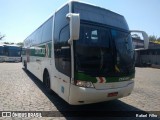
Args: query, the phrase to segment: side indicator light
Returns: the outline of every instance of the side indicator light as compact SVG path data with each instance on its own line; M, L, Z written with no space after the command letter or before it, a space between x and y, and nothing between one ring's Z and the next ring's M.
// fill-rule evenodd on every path
M109 92L108 97L113 97L118 95L118 92L112 92L114 93L110 93Z

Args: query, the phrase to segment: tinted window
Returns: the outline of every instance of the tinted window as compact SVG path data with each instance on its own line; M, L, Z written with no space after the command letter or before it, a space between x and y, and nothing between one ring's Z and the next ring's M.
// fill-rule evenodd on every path
M21 55L21 48L19 47L10 46L6 46L5 49L5 55L12 57L20 57Z
M66 18L66 14L68 14L69 10L69 6L67 5L65 6L61 9L55 14L55 18L54 31L54 41L57 42L59 41L59 36L62 29L67 25L68 25L68 20Z
M116 59L115 64L119 70L115 69L117 71L117 75L122 73L123 75L128 74L132 74L134 72L135 54L133 48L132 40L131 36L129 32L125 32L114 29L112 29L111 32L112 38L116 48L115 55Z
M36 43L36 39L35 41L36 37L36 30L31 36L30 40L32 45L35 45Z
M27 47L28 47L39 44L53 40L52 39L52 30L53 16L51 18L47 20L44 24L35 31L28 37L26 39L24 42L24 46Z
M60 37L59 40L61 44L68 44L69 36L70 38L69 31L69 25L68 25L62 29L60 33Z
M74 42L75 48L74 46L75 72L76 72L80 71L93 76L99 76L108 74L112 73L113 69L113 58L111 53L110 42L110 34L109 29L101 27L90 25L85 24L81 24L80 29L80 36L79 40L75 41Z
M42 41L41 42L42 38L42 33L43 27L42 26L38 29L37 29L35 37L35 44L40 44Z
M52 40L52 23L53 19L52 18L54 17L51 17L43 26L43 32L42 39L42 43L45 42L47 42Z
M81 45L90 46L95 47L93 46L99 47L97 46L102 47L109 47L109 39L108 41L109 37L109 34L107 34L108 31L106 29L95 26L85 25L82 24L80 30L80 40L77 41L77 44Z
M0 47L0 55L3 55L4 53L4 49L1 45Z
M67 4L66 6L61 9L56 13L55 17L55 21L54 36L54 43L55 59L55 63L57 70L64 74L68 76L70 76L70 67L71 63L70 56L71 58L70 53L70 45L68 44L69 36L70 36L69 33L69 29L68 20L66 18L66 14L68 14L69 10L69 8Z
M70 76L70 65L71 61L70 57L71 59L70 50L70 45L68 44L69 36L69 27L68 25L62 29L60 35L59 40L55 45L55 63L57 70L68 76Z

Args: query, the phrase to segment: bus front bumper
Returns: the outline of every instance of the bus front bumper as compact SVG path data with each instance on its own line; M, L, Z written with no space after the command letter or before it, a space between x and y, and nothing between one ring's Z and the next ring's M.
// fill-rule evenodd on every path
M78 105L94 103L106 101L112 100L124 97L130 95L133 89L134 85L134 81L133 81L126 86L121 88L110 89L104 90L98 90L94 88L89 88L79 87L72 84L71 83L70 90L69 103L69 104L74 105ZM115 96L108 96L111 92L111 94L113 93L117 93L117 92L119 93Z
M7 62L20 62L21 60L21 58L19 57L9 57L4 60Z

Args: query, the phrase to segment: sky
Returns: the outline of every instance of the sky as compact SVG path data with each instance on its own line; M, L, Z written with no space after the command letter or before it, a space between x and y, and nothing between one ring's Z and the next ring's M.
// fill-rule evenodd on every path
M1 41L4 42L12 42L16 43L21 42L37 28L46 20L59 8L65 3L69 0L0 0L0 33L5 35L5 38ZM160 9L159 4L160 6L160 0L78 0L85 2L93 4L104 8L120 14L124 16L129 26L130 30L141 30L146 31L148 35L154 35L158 37L160 37Z

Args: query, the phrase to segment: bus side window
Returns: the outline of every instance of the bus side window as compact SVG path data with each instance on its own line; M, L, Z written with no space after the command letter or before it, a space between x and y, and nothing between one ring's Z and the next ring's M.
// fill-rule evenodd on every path
M41 29L43 29L42 32L43 32L42 35L42 41L41 39L42 43L44 43L52 40L52 24L53 18L52 17L47 21L46 22L44 25ZM39 32L41 32L40 30Z
M59 38L59 51L60 49L58 59L59 68L58 68L60 72L63 72L61 73L68 75L66 76L70 76L70 69L71 61L70 57L71 59L70 51L71 53L70 49L70 45L68 44L69 36L70 36L69 33L69 25L66 26L61 30Z

